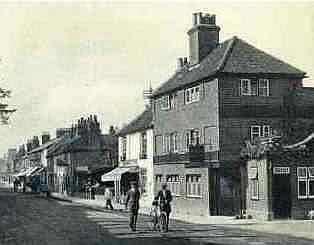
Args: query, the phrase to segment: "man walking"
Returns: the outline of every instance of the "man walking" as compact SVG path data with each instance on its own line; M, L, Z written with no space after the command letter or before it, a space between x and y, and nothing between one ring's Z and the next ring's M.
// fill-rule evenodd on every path
M138 189L137 184L136 182L131 182L131 189L128 191L126 200L125 207L127 209L129 205L130 215L130 220L129 224L130 228L132 231L136 231L137 216L138 216L139 205L140 193Z
M159 201L161 209L161 211L162 211L166 212L167 216L166 225L166 232L168 232L169 220L170 215L171 211L171 204L170 204L172 200L172 196L171 191L167 189L167 184L163 184L162 187L162 188L158 193L155 199L155 200Z
M114 209L112 203L112 194L110 188L107 187L105 190L105 193L104 194L106 203L105 206L106 209L110 208L112 210Z

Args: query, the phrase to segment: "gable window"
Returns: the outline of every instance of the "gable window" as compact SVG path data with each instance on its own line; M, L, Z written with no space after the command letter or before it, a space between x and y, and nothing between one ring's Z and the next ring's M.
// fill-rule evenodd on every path
M243 96L269 96L269 80L267 79L261 79L257 80L251 79L241 79L240 82L240 94Z
M196 86L191 88L185 89L184 96L184 98L185 104L189 104L193 102L196 102L200 100L200 87L198 86Z
M301 199L314 198L314 167L299 167L297 168L298 188L298 198Z
M121 143L122 147L122 151L121 160L122 161L126 160L127 143L127 139L126 137L122 137L122 141Z
M141 133L140 138L140 159L146 159L147 157L147 134L148 133L145 132Z
M190 145L198 145L200 141L200 136L199 131L198 129L195 129L187 131L186 136L186 145L187 149L188 149Z
M201 177L200 175L196 175L192 174L194 175L186 175L186 195L189 197L200 197L202 196L201 189Z
M252 141L259 137L267 137L271 136L271 129L269 125L254 125L252 126L251 127L251 139Z

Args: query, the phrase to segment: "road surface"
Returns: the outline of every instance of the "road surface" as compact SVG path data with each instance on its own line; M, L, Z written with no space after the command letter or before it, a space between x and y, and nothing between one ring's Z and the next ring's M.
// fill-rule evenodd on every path
M98 244L119 245L129 244L134 245L138 245L142 244L147 245L183 245L187 244L196 245L230 244L235 245L239 244L258 245L268 244L273 245L277 244L292 245L300 244L303 245L313 245L314 241L296 238L280 235L265 234L253 231L248 231L240 230L238 225L234 228L209 225L203 225L191 224L175 221L171 221L170 226L170 232L165 234L149 230L149 218L145 216L139 216L138 232L131 232L128 227L128 217L126 213L105 211L90 208L77 204L49 199L43 196L27 193L13 193L0 188L0 245L94 245Z

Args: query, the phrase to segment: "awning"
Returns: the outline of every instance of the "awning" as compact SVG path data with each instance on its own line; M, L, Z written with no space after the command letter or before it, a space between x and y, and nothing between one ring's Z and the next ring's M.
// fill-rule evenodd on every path
M39 167L34 167L30 169L26 172L25 176L27 176L27 177L32 175L35 174L36 171L42 168Z
M33 171L30 175L31 176L39 175L46 169L44 168L37 168L37 169Z
M138 169L133 167L118 167L111 171L103 175L102 174L101 181L104 182L117 181L121 179L121 176L125 173L129 172L133 173L137 173L138 171Z
M257 167L251 167L253 168L249 168L248 171L248 178L251 179L257 179L258 177L258 171Z

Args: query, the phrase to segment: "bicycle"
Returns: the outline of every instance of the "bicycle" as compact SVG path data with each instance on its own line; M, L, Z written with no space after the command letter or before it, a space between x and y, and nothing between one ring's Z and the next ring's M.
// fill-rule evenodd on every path
M165 211L163 211L162 204L161 205L159 201L157 205L154 205L153 203L154 209L151 210L149 215L150 219L149 225L151 229L157 231L162 232L166 232L167 230L167 215Z

